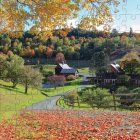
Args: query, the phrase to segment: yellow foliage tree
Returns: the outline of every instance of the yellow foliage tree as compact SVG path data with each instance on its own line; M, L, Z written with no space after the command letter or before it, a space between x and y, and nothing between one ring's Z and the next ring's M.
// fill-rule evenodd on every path
M51 37L52 36L52 32L54 29L58 29L67 28L68 26L68 20L73 19L79 17L82 12L79 11L83 10L87 14L79 20L80 24L79 23L79 28L94 29L98 26L103 25L105 30L109 30L110 28L109 23L113 20L110 9L110 6L113 5L116 7L118 6L120 2L118 1L126 1L124 0L9 0L0 0L0 31L5 33L9 33L11 36L15 37L22 36L26 27L30 25L35 26L39 29L40 33L39 35L43 39L47 37ZM34 34L36 32L32 31L30 31ZM37 33L38 35L38 29L37 31L36 29Z

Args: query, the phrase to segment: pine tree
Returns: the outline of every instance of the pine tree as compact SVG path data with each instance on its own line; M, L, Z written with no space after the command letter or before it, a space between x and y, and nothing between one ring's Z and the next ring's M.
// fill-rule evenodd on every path
M133 37L134 33L133 35L133 29L130 27L129 37Z

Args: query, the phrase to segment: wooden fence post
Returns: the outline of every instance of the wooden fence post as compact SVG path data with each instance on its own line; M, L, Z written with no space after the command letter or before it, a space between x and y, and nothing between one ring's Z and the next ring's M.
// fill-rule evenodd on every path
M114 92L112 93L113 97L114 108L115 112L117 110L116 105L115 95Z

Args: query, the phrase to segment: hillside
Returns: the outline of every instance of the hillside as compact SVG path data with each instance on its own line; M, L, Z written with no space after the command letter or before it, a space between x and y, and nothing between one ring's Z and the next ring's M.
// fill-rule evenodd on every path
M13 38L5 34L1 34L0 37L0 52L3 53L7 54L12 53L17 54L25 58L46 58L50 59L55 57L56 53L60 52L64 53L65 56L67 60L90 60L96 53L103 52L108 55L110 59L116 59L116 57L120 57L128 52L129 50L134 49L140 49L140 34L136 33L132 33L131 37L129 33L121 33L121 34L116 31L117 32L111 32L95 31L97 32L88 31L77 29L70 30L66 29L61 29L63 30L55 30L53 34L53 36L48 39L42 39L37 35L30 33L30 31L26 32L25 33L23 37L17 38Z

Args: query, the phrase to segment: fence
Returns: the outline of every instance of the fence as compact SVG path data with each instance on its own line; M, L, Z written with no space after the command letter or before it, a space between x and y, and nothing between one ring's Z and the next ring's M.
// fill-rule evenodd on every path
M128 96L129 97L139 96L140 98L140 94L136 93L131 93L133 94L118 94L102 95L105 97L112 97L112 100L92 100L89 102L88 102L91 106L93 109L94 107L101 108L114 108L115 112L117 109L118 108L128 109L139 110L140 108L140 99L127 99ZM74 108L74 104L77 103L78 103L78 107L80 108L81 101L77 96L77 99L70 100L66 98L64 98L64 100L65 104L69 106L73 106ZM132 103L134 102L138 104L139 105L130 106L132 105L120 105L121 103L125 103L127 104ZM102 105L102 103L114 103L111 105ZM121 99L121 97L125 97L126 99Z

